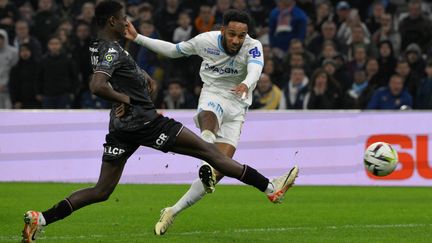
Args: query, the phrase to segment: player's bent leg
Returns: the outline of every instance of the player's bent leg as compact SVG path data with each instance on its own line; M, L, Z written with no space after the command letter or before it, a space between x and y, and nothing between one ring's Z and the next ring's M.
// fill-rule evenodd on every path
M212 132L213 134L217 134L217 132L219 129L219 123L218 119L216 115L213 111L209 111L203 110L198 113L198 123L201 130L202 131L208 130Z

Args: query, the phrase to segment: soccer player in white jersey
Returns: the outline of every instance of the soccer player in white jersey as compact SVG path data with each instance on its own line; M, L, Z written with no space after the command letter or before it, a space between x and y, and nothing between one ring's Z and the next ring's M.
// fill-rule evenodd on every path
M199 99L198 112L194 119L197 125L201 130L201 136L205 141L216 144L220 151L230 157L234 155L247 109L252 101L252 93L261 74L264 62L263 57L262 45L259 41L252 38L247 34L250 20L248 15L244 12L233 10L229 10L224 14L222 27L220 31L212 31L200 34L192 39L176 44L160 40L152 39L138 34L130 22L124 36L129 39L155 52L172 58L176 58L193 55L198 55L203 59L200 70L200 76L204 84ZM176 204L162 210L160 219L155 226L155 234L160 235L164 234L178 213L192 205L202 198L206 192L210 193L214 191L215 184L224 176L204 162L199 171L201 181L198 179L193 182L190 188ZM296 178L299 169L295 166L293 170Z

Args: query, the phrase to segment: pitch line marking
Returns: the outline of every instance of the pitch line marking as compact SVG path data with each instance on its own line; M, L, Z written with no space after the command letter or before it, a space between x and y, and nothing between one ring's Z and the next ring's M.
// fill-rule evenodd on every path
M327 229L331 230L346 229L378 228L404 228L427 227L432 227L432 224L386 224L382 225L378 224L372 224L368 225L340 225L320 226L306 227L308 226L273 228L261 228L239 229L227 230L205 231L201 231L179 232L167 233L170 235L189 235L210 234L233 233L270 232L299 231L297 230L310 230ZM138 237L146 235L155 235L150 232L143 232L145 233L133 234L124 234L106 235L102 234L86 235L64 236L58 236L40 237L37 239L58 240L88 239L94 239L107 238L127 236L130 237ZM16 241L22 238L18 236L0 236L0 241ZM111 239L113 241L123 241L124 239L115 240Z

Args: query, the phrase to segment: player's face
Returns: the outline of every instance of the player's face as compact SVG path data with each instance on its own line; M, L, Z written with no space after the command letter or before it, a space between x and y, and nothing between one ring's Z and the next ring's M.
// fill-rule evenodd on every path
M247 34L248 28L247 24L238 22L230 21L227 26L223 26L221 30L223 38L222 43L223 47L227 54L232 56L237 54L241 48L243 44Z

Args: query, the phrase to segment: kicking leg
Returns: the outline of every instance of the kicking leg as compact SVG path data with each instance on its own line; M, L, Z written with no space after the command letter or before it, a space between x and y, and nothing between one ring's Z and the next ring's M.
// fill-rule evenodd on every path
M278 203L282 202L285 193L294 183L299 171L298 167L294 166L290 171L283 175L272 180L271 182L265 177L250 166L240 164L236 161L221 153L216 146L205 142L198 137L188 129L184 128L178 136L172 151L178 153L188 155L205 160L211 165L223 174L230 177L235 178L246 184L254 186L261 191L266 193L271 202Z

